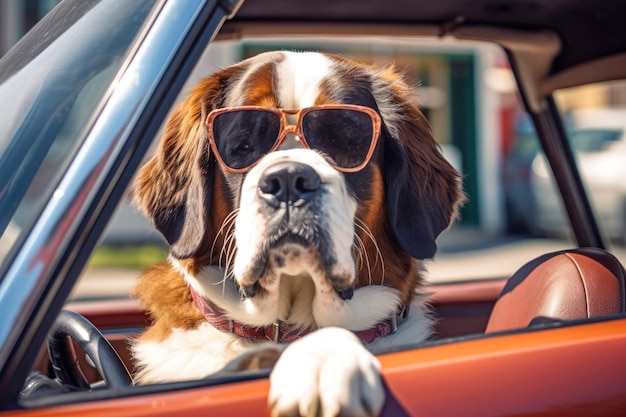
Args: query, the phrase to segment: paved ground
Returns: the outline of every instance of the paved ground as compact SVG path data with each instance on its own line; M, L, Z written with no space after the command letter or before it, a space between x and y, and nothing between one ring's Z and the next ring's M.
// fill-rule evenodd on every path
M532 238L524 236L491 236L479 233L472 229L456 228L446 232L439 239L439 251L434 260L428 263L429 279L433 282L452 279L456 280L511 276L521 266L539 255L576 246L572 241L566 239ZM620 259L622 263L626 265L626 247L612 243L609 250Z
M454 228L440 236L439 243L439 251L434 260L426 263L428 279L432 282L438 282L446 280L458 280L477 279L510 276L522 265L540 254L573 246L570 241L555 239L535 239L518 236L489 236L472 229ZM133 287L140 271L132 270L106 270L90 269L85 272L73 294L74 298L127 297ZM612 250L626 265L626 249L620 246L615 246Z

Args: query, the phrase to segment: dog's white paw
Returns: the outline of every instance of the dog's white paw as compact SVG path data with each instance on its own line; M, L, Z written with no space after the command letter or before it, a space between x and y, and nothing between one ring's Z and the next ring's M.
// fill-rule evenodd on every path
M268 400L272 411L272 416L375 416L379 414L383 406L385 394L379 371L380 365L378 361L352 332L339 328L322 328L290 344L281 355L270 376L271 387Z

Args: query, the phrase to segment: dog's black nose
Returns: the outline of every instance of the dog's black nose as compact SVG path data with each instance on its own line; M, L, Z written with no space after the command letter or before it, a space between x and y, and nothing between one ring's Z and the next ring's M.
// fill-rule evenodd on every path
M314 169L308 165L296 162L281 162L266 169L261 176L258 187L260 196L272 206L277 206L283 203L288 203L298 205L311 200L320 189L321 181L320 177Z

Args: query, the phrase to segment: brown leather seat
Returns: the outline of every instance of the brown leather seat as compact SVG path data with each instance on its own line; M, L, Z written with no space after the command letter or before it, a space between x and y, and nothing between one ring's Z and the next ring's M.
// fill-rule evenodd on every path
M575 320L624 313L626 301L625 292L625 271L619 261L611 254L603 250L595 248L581 248L555 252L543 255L531 261L522 267L509 279L495 305L487 325L486 333L526 327L530 325L547 321Z

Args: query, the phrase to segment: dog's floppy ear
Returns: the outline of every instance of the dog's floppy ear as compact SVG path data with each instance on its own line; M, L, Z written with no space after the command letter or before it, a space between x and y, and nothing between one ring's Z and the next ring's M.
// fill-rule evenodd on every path
M151 220L154 225L163 235L169 244L172 255L178 258L185 258L195 254L206 235L207 217L210 207L214 169L209 162L210 158L210 151L204 123L208 112L217 107L222 99L223 88L231 74L224 71L201 81L190 94L170 115L165 127L164 134L155 154L141 169L135 181L133 190L136 204Z
M388 86L386 99L378 102L385 124L385 156L384 161L386 197L389 220L399 242L410 255L418 259L428 259L434 257L437 247L435 241L439 234L449 226L457 214L459 204L464 200L460 175L443 156L439 146L433 137L430 126L417 106L413 103L409 88L393 70L389 69L380 76Z

